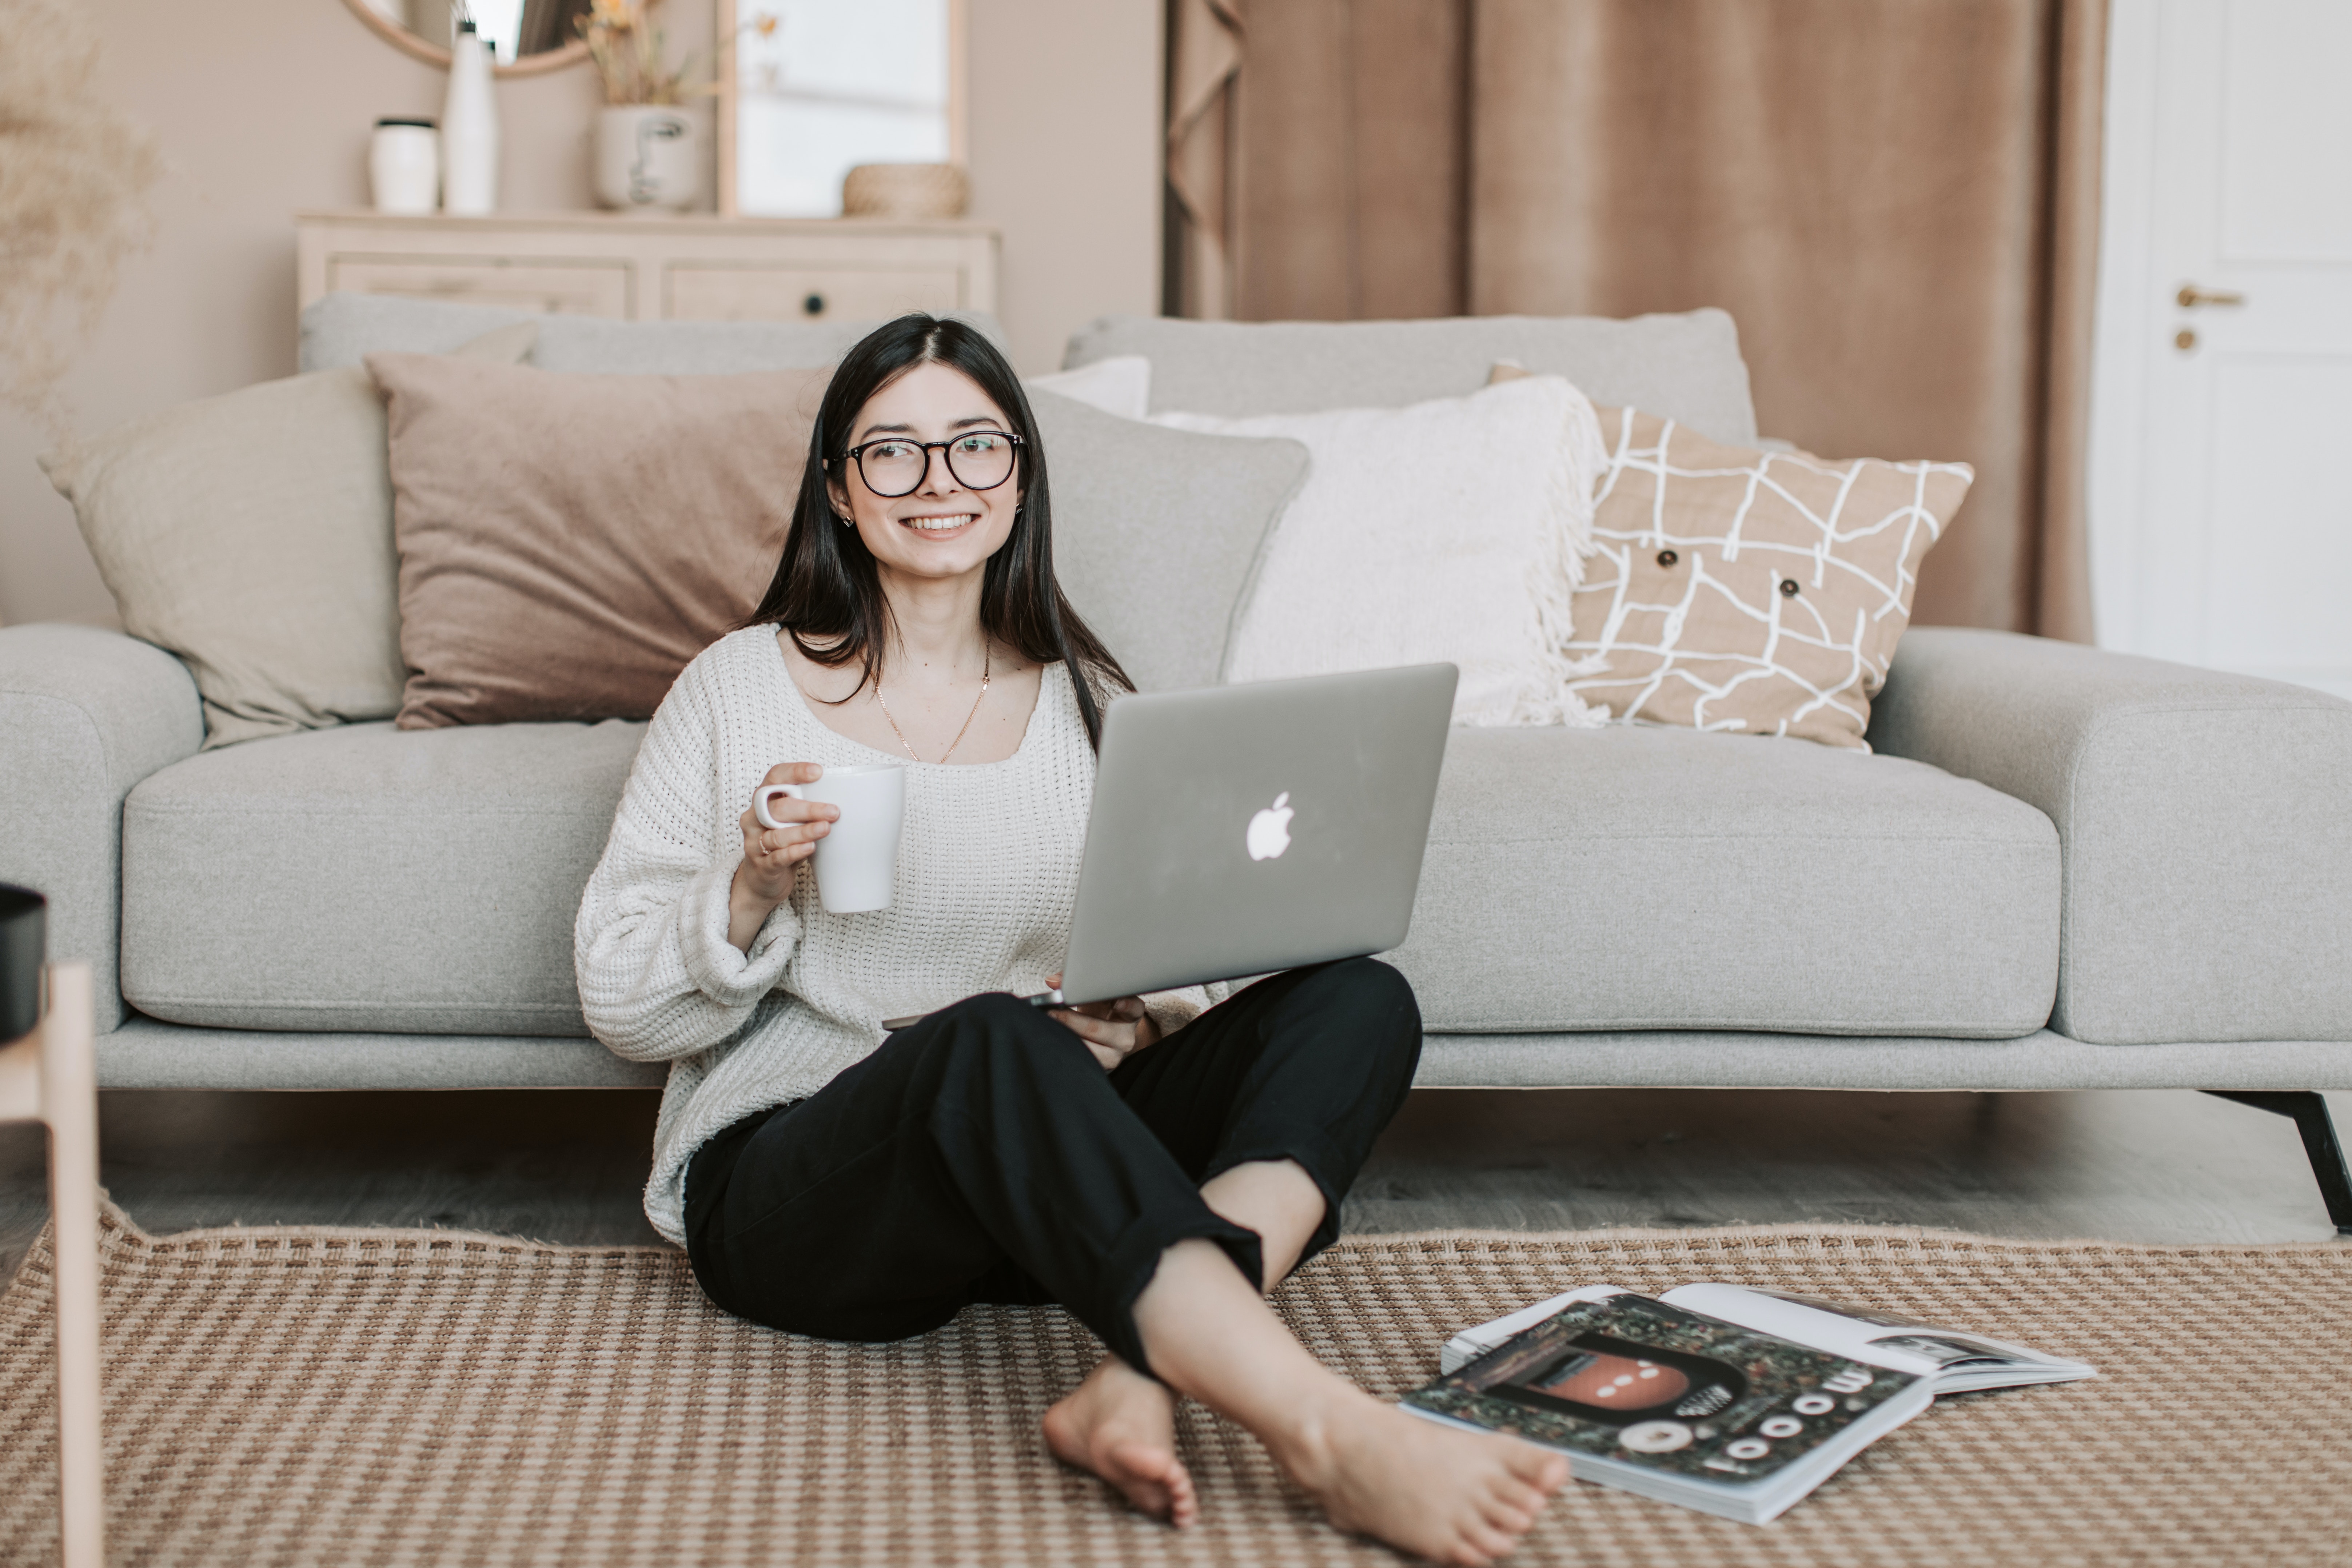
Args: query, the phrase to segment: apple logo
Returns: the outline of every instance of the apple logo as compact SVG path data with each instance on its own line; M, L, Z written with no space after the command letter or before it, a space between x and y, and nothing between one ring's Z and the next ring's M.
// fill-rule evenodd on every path
M1276 797L1271 807L1256 812L1248 825L1245 842L1248 852L1254 861L1280 858L1290 845L1289 822L1295 812L1287 805L1288 793L1285 792Z

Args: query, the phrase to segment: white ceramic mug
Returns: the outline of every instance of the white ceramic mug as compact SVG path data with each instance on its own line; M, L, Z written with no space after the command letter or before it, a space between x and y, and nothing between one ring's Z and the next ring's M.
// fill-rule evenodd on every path
M763 784L755 789L751 809L764 827L786 826L770 816L770 804L780 795L836 805L841 815L817 844L814 859L821 902L829 914L877 911L890 905L903 816L905 769L895 763L826 766L818 781L806 784Z

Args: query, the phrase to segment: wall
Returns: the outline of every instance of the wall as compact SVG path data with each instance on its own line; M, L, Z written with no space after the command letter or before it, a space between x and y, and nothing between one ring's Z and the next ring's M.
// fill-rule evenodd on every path
M1071 330L1105 312L1159 313L1162 186L1162 0L969 0L972 217L999 226L1003 235L1001 310L1019 368L1026 374L1056 369Z
M160 133L171 169L155 198L156 245L129 264L97 338L67 383L78 427L99 431L173 404L293 373L297 355L291 213L364 204L366 137L376 115L437 112L445 79L373 37L338 0L239 0L236 5L192 6L168 0L89 0L106 40L102 90ZM1156 311L1159 300L1160 0L970 0L972 216L1004 230L1002 312L1024 371L1055 369L1069 330L1104 311ZM75 530L70 509L50 489L34 459L47 443L29 420L0 412L0 622L65 619L113 624L114 608ZM588 206L586 134L598 93L586 69L500 83L504 205L514 211ZM670 31L678 48L708 47L711 11L697 0L671 0Z

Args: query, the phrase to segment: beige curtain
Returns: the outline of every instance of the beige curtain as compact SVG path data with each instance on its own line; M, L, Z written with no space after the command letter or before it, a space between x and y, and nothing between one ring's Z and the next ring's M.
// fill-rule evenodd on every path
M1233 264L1227 240L1234 226L1231 204L1235 142L1233 132L1235 89L1244 42L1240 0L1169 0L1171 59L1168 178L1179 225L1176 298L1184 317L1221 321L1231 316Z
M1454 0L1252 0L1251 29L1238 87L1235 314L1245 319L1411 317L1454 314L1464 310L1469 190L1463 176L1468 135L1468 11Z
M1924 569L1916 619L2089 637L2082 496L2105 0L1254 0L1233 76L1227 297L1235 316L1331 318L1507 312L1628 314L1717 304L1738 320L1763 428L1827 456L1965 458L1979 473L1969 502Z

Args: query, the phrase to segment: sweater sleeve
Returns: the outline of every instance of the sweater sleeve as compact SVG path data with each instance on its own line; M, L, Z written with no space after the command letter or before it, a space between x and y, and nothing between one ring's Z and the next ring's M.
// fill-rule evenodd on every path
M713 803L718 716L708 673L699 660L683 674L656 712L639 750L603 857L586 886L575 926L575 973L584 1015L594 1036L625 1058L652 1061L687 1057L726 1040L748 1021L761 1000L781 983L800 935L799 920L788 902L772 911L746 953L728 942L730 894L740 851L713 857L710 846L719 840Z

